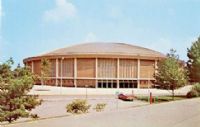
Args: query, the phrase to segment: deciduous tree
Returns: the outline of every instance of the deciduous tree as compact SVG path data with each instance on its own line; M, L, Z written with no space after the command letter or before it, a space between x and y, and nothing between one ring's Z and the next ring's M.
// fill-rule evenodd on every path
M48 79L49 76L51 71L50 72L51 67L50 69L51 66L50 61L48 59L44 58L41 60L41 81L42 85L45 84Z
M187 83L187 72L184 67L184 66L180 61L178 55L176 55L176 51L172 49L171 49L169 54L167 54L167 58L163 60L161 60L158 64L157 73L155 75L156 83L160 85L161 85L162 88L168 89L172 90L172 96L174 99L174 91L175 89L184 85Z

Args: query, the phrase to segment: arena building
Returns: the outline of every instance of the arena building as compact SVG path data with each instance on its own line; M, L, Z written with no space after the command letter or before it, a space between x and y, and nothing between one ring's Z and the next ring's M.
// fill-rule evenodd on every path
M147 88L152 87L155 80L153 76L156 71L155 69L159 60L165 58L163 54L153 50L141 47L123 43L84 43L86 44L81 44L59 49L42 55L31 57L24 59L24 64L30 67L33 73L39 75L41 74L41 58L48 58L51 64L51 73L46 84L46 85L66 87L80 87L103 88ZM35 84L42 85L39 81Z

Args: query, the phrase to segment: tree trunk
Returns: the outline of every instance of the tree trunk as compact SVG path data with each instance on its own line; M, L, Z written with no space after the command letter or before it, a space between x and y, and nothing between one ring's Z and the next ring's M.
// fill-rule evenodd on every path
M12 110L12 105L10 101L9 106L9 112L13 111ZM10 124L12 121L12 117L10 115L8 121Z
M41 80L41 84L43 87L44 83L43 79L41 79Z
M12 118L10 116L8 122L11 123L12 122Z
M174 94L175 96L174 89L174 85L172 85L172 99L174 102Z

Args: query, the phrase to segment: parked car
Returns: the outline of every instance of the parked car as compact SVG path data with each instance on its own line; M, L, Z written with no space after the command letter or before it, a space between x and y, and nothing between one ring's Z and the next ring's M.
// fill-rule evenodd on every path
M133 101L134 97L134 96L129 95L120 94L118 95L118 99L120 99L126 101Z

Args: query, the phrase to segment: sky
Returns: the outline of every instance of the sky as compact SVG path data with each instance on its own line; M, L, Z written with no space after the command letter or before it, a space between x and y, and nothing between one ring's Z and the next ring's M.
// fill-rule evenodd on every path
M200 0L0 0L0 62L4 62L11 57L14 59L15 63L23 65L23 59L27 57L38 55L49 51L68 46L88 42L121 42L141 46L155 50L165 54L172 48L176 49L182 60L187 60L187 50L191 45L200 35Z

